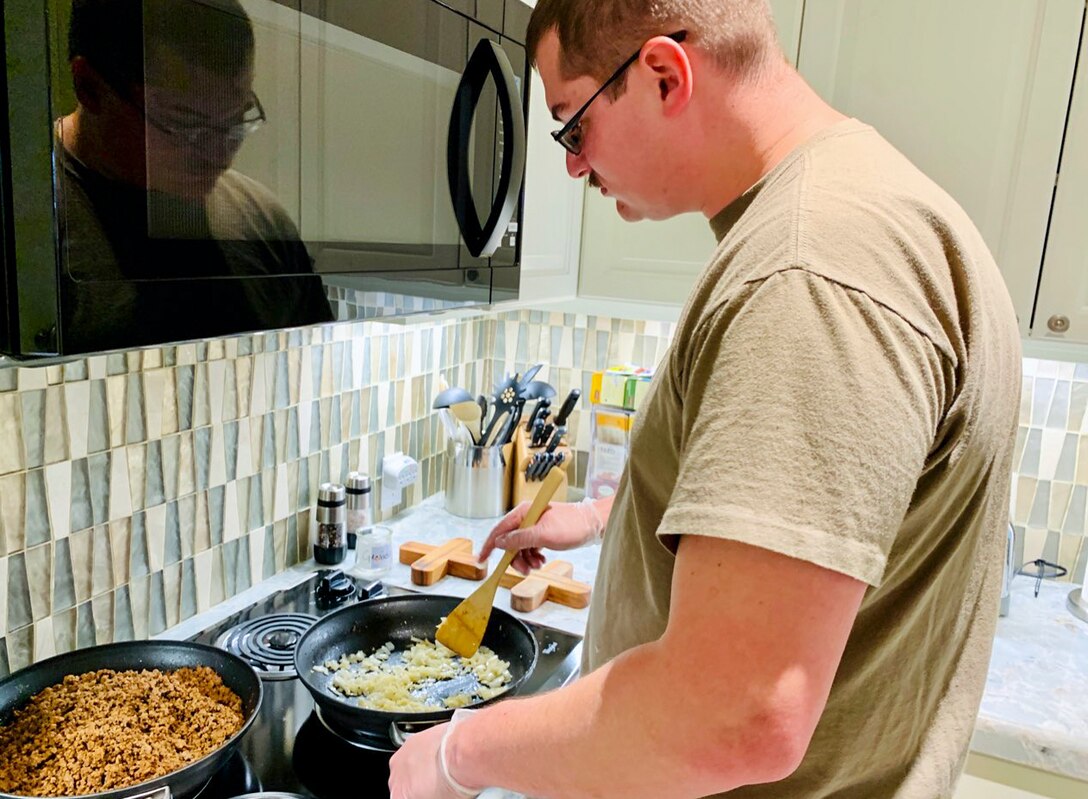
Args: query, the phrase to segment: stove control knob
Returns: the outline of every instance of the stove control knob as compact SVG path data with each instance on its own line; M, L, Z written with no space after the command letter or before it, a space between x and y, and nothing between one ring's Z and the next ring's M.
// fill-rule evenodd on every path
M358 589L354 581L341 571L334 571L323 574L317 586L315 596L318 607L324 609L335 607L345 602L355 595Z

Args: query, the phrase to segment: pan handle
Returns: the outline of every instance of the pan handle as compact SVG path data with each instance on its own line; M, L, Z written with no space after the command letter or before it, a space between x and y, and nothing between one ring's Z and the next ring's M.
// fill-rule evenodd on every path
M424 722L402 722L394 721L390 723L389 736L391 741L397 749L401 748L411 736L425 731L441 724L446 723L448 719Z

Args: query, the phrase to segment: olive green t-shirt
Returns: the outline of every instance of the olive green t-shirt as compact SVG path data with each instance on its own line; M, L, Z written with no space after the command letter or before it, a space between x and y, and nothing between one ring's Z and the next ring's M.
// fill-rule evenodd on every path
M800 768L783 782L734 790L729 799L934 799L950 797L964 760L985 681L998 608L1021 375L1019 335L1011 301L993 258L965 211L871 128L851 119L817 134L711 221L720 244L691 295L632 432L630 458L615 499L602 550L584 656L587 673L632 647L660 638L666 628L678 536L702 535L742 542L817 564L869 584L820 723Z

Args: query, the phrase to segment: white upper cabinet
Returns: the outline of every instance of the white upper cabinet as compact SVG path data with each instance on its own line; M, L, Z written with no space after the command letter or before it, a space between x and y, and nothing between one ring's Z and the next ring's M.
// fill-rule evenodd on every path
M835 107L872 125L956 198L978 225L1002 270L1016 307L1022 333L1027 334L1041 263L1085 5L1084 0L809 0L805 6L798 68L818 92ZM1088 141L1082 145L1082 171L1088 162ZM1083 219L1085 184L1082 179L1080 207Z
M622 299L653 303L682 304L713 251L715 241L706 218L700 214L688 214L662 222L626 223L617 215L614 201L602 197L599 191L586 187L579 287L581 296ZM791 63L796 63L804 0L771 0L781 43Z
M582 183L569 178L565 164L565 151L549 134L559 126L552 118L545 99L544 87L538 73L533 69L529 108L523 225L520 298L536 300L574 295L577 291L579 251L581 237L584 190Z
M787 57L792 64L796 66L800 41L805 0L771 0L770 4L773 12L781 45Z
M1085 33L1061 165L1032 334L1036 338L1088 343L1088 32Z

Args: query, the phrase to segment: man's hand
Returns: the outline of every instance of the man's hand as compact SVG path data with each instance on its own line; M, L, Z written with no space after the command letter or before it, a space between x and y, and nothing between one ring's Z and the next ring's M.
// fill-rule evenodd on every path
M601 539L610 507L610 500L587 500L580 503L552 503L545 511L536 525L525 529L519 529L530 507L530 501L520 504L507 514L490 533L481 550L478 559L483 563L495 549L520 550L512 565L520 572L526 574L532 569L539 569L546 561L541 549L561 551L577 548Z
M465 711L459 711L455 714L454 723L440 725L410 737L402 748L391 757L389 785L390 799L470 799L479 793L466 790L452 782L444 761L443 741L460 719L470 714Z

